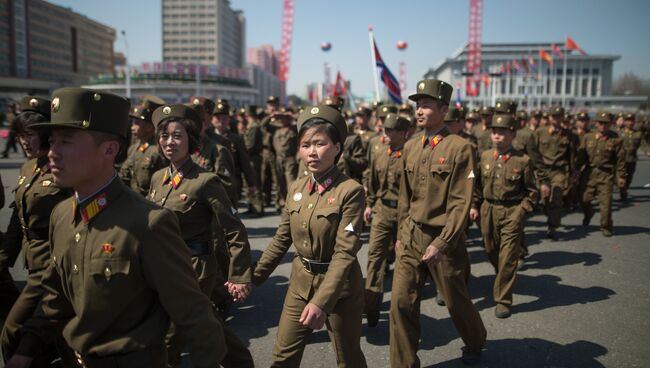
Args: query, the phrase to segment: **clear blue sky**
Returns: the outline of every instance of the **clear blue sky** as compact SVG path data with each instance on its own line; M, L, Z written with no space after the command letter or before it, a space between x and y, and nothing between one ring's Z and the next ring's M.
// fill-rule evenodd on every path
M358 95L364 95L373 89L373 84L367 28L370 23L374 26L377 43L385 61L397 76L399 62L403 61L407 63L408 89L412 88L427 69L437 64L464 44L467 40L469 0L405 0L401 1L357 0L295 0L295 18L288 92L304 96L306 83L323 81L323 63L328 61L333 70L332 79L339 68L344 77L351 80L353 92ZM617 54L623 57L613 65L615 76L632 71L643 78L650 78L650 43L647 38L650 18L650 0L484 0L483 42L562 42L567 34L590 54ZM161 0L52 0L51 2L71 8L75 11L115 28L119 34L122 29L127 33L132 64L161 60ZM231 0L231 7L243 10L247 23L247 47L270 44L279 49L281 33L282 0ZM398 51L395 46L398 40L408 41L409 46L406 51ZM320 50L320 44L325 41L332 43L332 50L326 53ZM114 47L119 51L124 50L124 42L119 36Z

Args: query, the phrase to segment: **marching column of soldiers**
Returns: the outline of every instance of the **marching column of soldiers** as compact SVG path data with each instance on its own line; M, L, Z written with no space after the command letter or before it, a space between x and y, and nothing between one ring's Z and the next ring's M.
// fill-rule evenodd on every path
M467 247L468 229L474 223L479 228L487 257L496 274L493 288L494 314L501 319L512 315L518 273L528 254L525 237L525 219L539 207L547 217L547 237L557 241L563 212L581 208L585 227L596 213L592 201L598 201L601 233L608 238L615 233L611 202L616 187L622 201L627 201L639 149L650 141L649 116L624 111L617 118L608 111L567 113L562 106L526 111L509 99L472 109L450 105L453 88L443 80L421 80L408 102L399 106L381 102L344 112L344 99L330 96L317 106L283 106L277 96L268 96L265 110L252 105L234 109L227 100L193 96L184 104L171 104L154 95L143 96L137 104L110 93L80 88L60 88L48 99L25 95L10 122L27 158L14 185L11 220L0 245L0 345L7 367L49 367L54 360L66 367L179 367L182 352L189 352L193 367L254 367L249 349L224 322L233 302L242 302L271 275L291 246L295 248L290 282L281 313L270 366L299 367L310 333L326 325L340 367L366 367L360 344L364 314L369 327L377 327L383 303L385 278L393 276L389 312L390 362L393 367L419 367L420 309L423 289L429 278L437 289L436 303L445 306L464 345L460 360L469 366L479 362L489 334L467 290L471 268ZM259 218L273 205L281 218L275 235L257 263L251 260L251 249L242 217ZM26 286L19 292L8 272L20 254L28 274ZM362 245L361 234L370 227L365 281L357 255Z

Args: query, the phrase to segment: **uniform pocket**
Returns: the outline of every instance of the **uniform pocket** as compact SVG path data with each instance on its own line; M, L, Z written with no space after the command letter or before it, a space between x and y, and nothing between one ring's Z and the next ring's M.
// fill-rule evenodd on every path
M338 207L330 207L318 209L314 211L314 215L318 218L319 217L323 217L327 218L330 216L334 215L338 215L340 211L340 207L336 206Z
M442 178L444 181L449 174L450 174L451 170L451 165L447 164L431 164L430 166L430 170L433 176L437 176Z
M289 200L285 205L286 206L289 213L299 213L300 211L301 206L301 202L297 202L293 200Z
M114 282L126 279L130 270L130 260L126 259L108 258L98 258L96 259L91 259L89 269L89 273L94 280L104 280L107 282Z

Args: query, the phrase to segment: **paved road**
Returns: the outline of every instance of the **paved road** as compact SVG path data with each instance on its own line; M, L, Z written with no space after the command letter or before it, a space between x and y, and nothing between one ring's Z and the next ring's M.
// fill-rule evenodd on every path
M538 212L528 220L526 230L531 253L525 269L519 274L512 317L504 321L494 318L491 288L494 278L493 272L479 243L478 230L472 228L472 240L477 245L469 247L472 263L470 291L488 330L488 341L481 366L498 367L644 367L650 364L650 278L650 189L644 186L650 182L650 159L642 158L631 190L632 200L624 204L615 200L615 237L605 239L598 230L599 216L595 216L589 228L580 227L582 216L579 212L566 215L559 232L560 240L553 242L544 238L545 228L543 216ZM268 366L283 300L288 285L290 252L268 282L256 290L245 304L237 307L228 323L248 343L258 366ZM422 309L422 337L419 354L423 366L448 367L462 366L459 360L461 344L446 309L435 304L433 287L426 288ZM386 289L380 323L375 329L364 326L361 344L369 367L388 367L388 312L390 296L390 278L386 279ZM303 358L303 367L335 367L337 363L325 330L313 334ZM250 235L254 259L258 258L274 233L279 220L279 216L270 216L262 219L244 220ZM0 160L0 173L5 184L5 193L10 199L12 185L16 179L20 159L15 154L11 160ZM0 211L0 228L5 229L10 213L7 208ZM365 269L367 246L359 252L359 260ZM19 265L13 272L19 281L24 279L24 274Z

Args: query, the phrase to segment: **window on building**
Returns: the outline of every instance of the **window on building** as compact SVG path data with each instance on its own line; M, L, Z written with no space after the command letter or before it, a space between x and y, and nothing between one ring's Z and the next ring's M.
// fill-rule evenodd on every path
M587 79L582 79L581 94L582 97L587 96L588 92L588 84L589 80Z
M590 97L591 96L593 97L598 96L598 78L592 78L591 93Z
M597 68L593 68L592 70L592 74L595 75L599 75L599 69Z
M565 90L565 94L570 95L572 90L572 79L568 78L566 80Z
M561 86L562 80L561 78L557 78L555 81L555 94L561 94L562 89Z
M582 70L582 74L584 75L588 75L590 71L590 69L588 68L583 68Z

